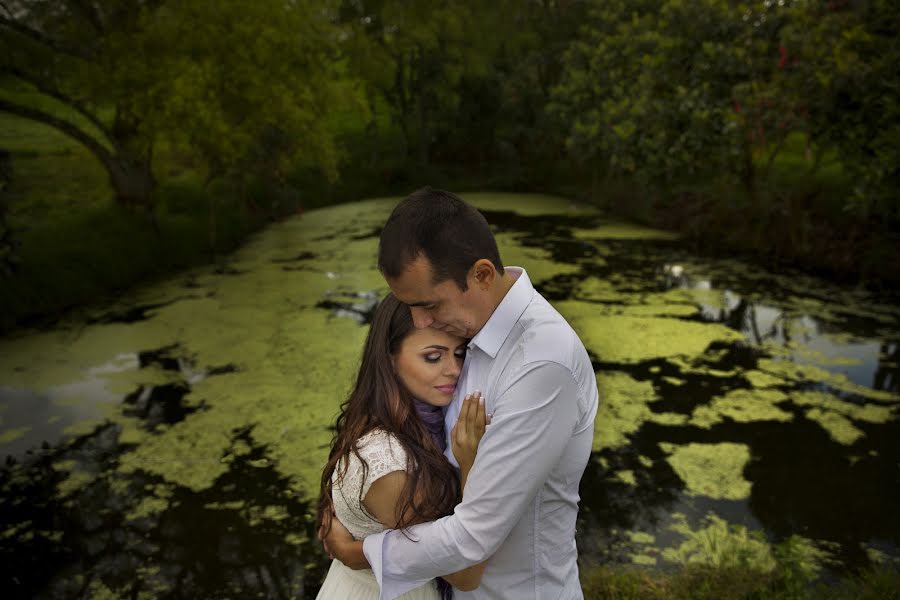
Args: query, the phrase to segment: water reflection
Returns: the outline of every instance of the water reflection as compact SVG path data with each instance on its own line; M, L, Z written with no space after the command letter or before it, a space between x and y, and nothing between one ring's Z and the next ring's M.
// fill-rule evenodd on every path
M194 492L140 472L128 478L114 472L116 457L124 450L118 442L119 427L108 424L42 456L27 468L15 467L0 472L0 528L5 532L0 540L0 581L7 597L64 598L100 596L107 592L116 597L237 597L295 598L307 596L320 585L325 561L314 539L308 504L293 497L286 480L271 467L262 465L267 448L255 445L249 431L236 432L231 449L223 459L229 459L229 469L208 490ZM58 491L67 476L57 467L62 463L75 463L77 471L93 480L66 496Z
M236 261L241 267L188 275L187 285L197 293L182 303L157 299L102 312L95 322L170 327L180 311L202 324L187 333L222 327L233 334L212 342L161 335L137 350L119 353L62 384L43 387L0 385L0 452L10 457L0 475L1 589L23 597L165 596L174 597L313 597L328 562L312 539L310 499L292 496L297 481L284 474L306 457L285 456L279 436L312 438L309 454L325 452L316 432L327 429L336 407L335 385L308 401L309 381L332 380L344 362L358 360L358 344L345 354L343 337L363 332L379 294L377 272L359 274L346 263L371 256L384 214L333 225L334 231L309 226L310 250L282 237L258 257ZM598 351L591 356L599 378L610 378L623 389L605 389L600 417L622 428L602 438L582 481L578 539L585 564L617 562L664 565L662 549L680 543L676 523L698 524L710 513L763 533L773 542L798 533L827 546L845 567L867 566L873 549L900 558L897 394L900 359L900 313L884 303L796 275L781 276L728 261L698 260L675 241L611 224L599 216L523 215L510 211L484 211L505 245L500 250L522 260L538 289L553 302L574 303L613 327L617 320L676 331L717 328L728 332L688 354L650 351L615 360ZM186 425L209 422L233 387L249 401L228 403L216 444L197 446L195 461L226 465L211 486L199 491L139 469L126 473L119 467L153 442L166 443ZM747 458L703 492L673 457L683 448L718 449L728 446ZM285 287L284 311L273 316L257 311L259 297L238 297L230 314L227 300L244 286L257 290ZM258 358L198 361L189 344L210 348L223 339ZM625 328L609 333L614 344L641 343L641 331ZM263 435L271 415L294 420ZM254 401L270 403L262 419ZM750 489L741 498L730 486ZM113 335L99 336L104 348Z
M656 397L649 407L652 414L691 415L736 389L755 394L755 381L742 374L756 373L765 360L799 366L796 375L775 377L766 384L783 395L777 408L787 413L788 422L760 420L742 422L726 415L712 426L644 422L622 447L603 449L595 454L582 481L579 544L586 562L633 561L635 532L648 532L662 548L677 537L667 528L678 513L696 525L710 512L749 528L763 530L773 543L798 534L818 541L833 554L839 569L871 565L871 548L895 557L900 556L900 522L895 507L900 505L900 473L895 457L900 456L900 431L895 412L887 422L851 421L859 434L849 446L833 436L820 421L810 419L819 409L805 409L790 402L791 391L819 390L859 406L894 406L897 401L872 397L865 389L893 393L898 392L898 343L881 335L898 327L897 313L874 307L871 313L814 296L799 278L797 288L785 287L786 281L755 272L742 279L729 268L712 278L702 272L717 269L701 268L674 243L599 239L590 249L570 235L572 229L600 228L599 223L541 217L536 219L493 212L487 219L522 231L517 241L547 251L555 261L578 265L580 270L538 281L535 286L552 301L580 296L579 286L591 277L610 284L604 293L579 297L602 308L630 303L662 293L668 301L696 306L696 314L673 318L720 324L742 334L744 342L711 344L701 356L690 357L688 371L680 361L653 359L625 365L593 359L597 373L624 372L636 382L651 382ZM751 457L742 474L752 485L748 500L719 500L688 494L684 482L671 467L660 445L716 444L727 442L747 445ZM692 263L671 262L671 257L688 257Z

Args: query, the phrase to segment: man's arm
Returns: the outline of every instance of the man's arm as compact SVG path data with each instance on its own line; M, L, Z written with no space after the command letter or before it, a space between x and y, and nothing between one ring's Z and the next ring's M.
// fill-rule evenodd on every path
M483 401L479 395L470 395L464 400L458 423L453 429L451 436L454 454L460 459L461 486L465 495L466 483L474 461L479 443L484 434L488 422ZM403 515L396 513L400 506L400 499L408 478L405 472L392 472L374 481L363 502L365 509L387 528L394 529ZM327 552L351 568L358 569L368 568L369 564L363 552L362 542L357 542L336 518L331 522L340 526L323 540ZM469 591L478 587L486 565L484 562L453 573L442 575L447 581L460 590Z
M575 428L579 413L579 389L571 373L561 365L547 362L526 366L512 385L496 399L492 423L481 440L475 462L467 483L465 497L453 515L409 529L409 538L391 531L370 536L364 541L364 551L380 584L383 599L393 598L442 573L459 571L489 558L505 539L561 458Z
M317 535L322 542L325 552L332 558L336 558L349 568L356 570L371 568L363 550L363 542L355 540L351 534L332 513L330 520L330 527L327 534L324 532L325 528L324 523Z

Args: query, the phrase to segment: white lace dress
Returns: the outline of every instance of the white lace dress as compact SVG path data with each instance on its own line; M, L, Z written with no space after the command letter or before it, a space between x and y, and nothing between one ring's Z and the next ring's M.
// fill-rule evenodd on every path
M364 481L362 465L355 454L350 454L347 472L343 478L339 480L337 468L332 478L332 495L336 516L358 541L369 535L383 531L384 527L360 505L360 497L364 498L374 481L389 473L407 469L407 457L402 445L390 434L382 430L375 430L360 438L357 443L360 454L368 465L368 471ZM378 600L379 588L372 570L351 570L335 558L317 596L317 600ZM404 600L439 600L440 595L433 581L398 597Z

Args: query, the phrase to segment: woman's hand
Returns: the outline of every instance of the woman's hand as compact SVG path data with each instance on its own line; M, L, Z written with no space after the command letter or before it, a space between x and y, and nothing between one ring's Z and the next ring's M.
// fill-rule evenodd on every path
M457 422L451 433L451 445L453 454L460 466L462 483L464 487L468 474L474 463L477 452L478 445L485 432L486 427L489 422L486 412L484 400L479 391L466 396L463 402Z

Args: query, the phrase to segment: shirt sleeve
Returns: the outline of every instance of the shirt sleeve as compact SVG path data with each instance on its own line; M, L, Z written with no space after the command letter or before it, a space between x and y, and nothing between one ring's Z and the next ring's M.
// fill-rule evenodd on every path
M396 530L367 537L364 543L364 551L380 586L382 600L391 600L435 577L455 572L485 560L493 554L507 537L561 458L576 427L579 413L579 389L570 371L555 362L540 362L524 366L513 382L495 401L492 421L480 443L474 464L469 476L463 502L456 507L454 514L436 521L410 527L407 537Z

